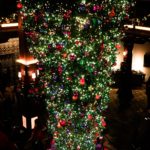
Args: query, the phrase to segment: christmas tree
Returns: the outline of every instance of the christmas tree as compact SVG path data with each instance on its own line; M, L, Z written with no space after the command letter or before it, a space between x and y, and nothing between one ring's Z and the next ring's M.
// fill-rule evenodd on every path
M53 134L57 149L58 150L73 150L77 149L86 150L95 150L95 141L97 137L102 137L106 125L104 115L103 117L103 112L107 107L110 97L109 99L110 84L112 83L111 74L112 68L115 64L116 54L118 48L120 48L119 41L123 34L122 29L124 21L129 18L129 12L131 4L131 0L54 0L22 0L17 5L20 10L20 13L23 19L23 25L27 40L30 52L38 59L43 68L42 74L40 80L44 85L43 90L46 94L47 108L49 115L48 125L49 131Z

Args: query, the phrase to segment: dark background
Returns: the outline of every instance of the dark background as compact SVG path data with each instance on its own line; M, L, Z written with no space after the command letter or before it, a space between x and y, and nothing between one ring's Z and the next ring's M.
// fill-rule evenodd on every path
M16 8L17 0L0 0L0 17L4 17L8 16L13 13L17 11L17 6Z
M141 20L145 17L143 16L147 16L149 15L148 19L146 21L142 21L143 25L146 26L150 27L150 0L136 0L136 5L137 6L133 7L133 11L130 12L134 12L133 13L129 15L133 17L130 18L139 18ZM18 13L17 4L19 0L0 0L0 19L1 21L1 17L7 17L14 13ZM18 33L15 32L14 35L13 34L12 32L6 34L2 32L2 34L0 31L0 43L5 42L10 38L8 37L16 36L14 37L18 36ZM143 41L145 42L145 38ZM141 42L141 37L140 40ZM52 0L48 0L50 1ZM10 36L8 35L10 34ZM149 39L150 41L150 38Z
M16 8L17 2L17 0L0 0L0 17L4 16L2 17L4 17L9 15L17 11L17 6ZM150 0L136 0L135 14L136 16L143 17L145 15L150 14Z

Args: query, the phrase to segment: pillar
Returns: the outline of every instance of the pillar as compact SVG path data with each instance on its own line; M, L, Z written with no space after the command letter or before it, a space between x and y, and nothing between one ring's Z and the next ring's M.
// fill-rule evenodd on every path
M127 51L127 53L125 57L124 56L124 60L121 65L121 69L119 83L118 95L120 108L128 108L126 107L130 106L133 96L132 91L132 52L134 44L134 37L130 36L126 36L128 37L125 37L123 43L124 41L124 47Z

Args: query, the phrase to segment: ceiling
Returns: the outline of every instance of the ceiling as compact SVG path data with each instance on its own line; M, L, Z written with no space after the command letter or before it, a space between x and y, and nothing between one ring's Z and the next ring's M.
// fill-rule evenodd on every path
M16 8L17 0L0 0L0 16L7 16L13 13L14 12L18 11L17 10ZM143 15L150 14L150 0L136 0L135 15L141 17L143 17Z
M134 18L139 18L141 21L144 17L145 16L149 16L147 20L146 21L143 25L146 26L150 27L150 0L136 0L136 4L134 8L132 9L134 10L132 16ZM19 0L0 0L0 18L2 17L6 17L12 14L13 13L17 12L17 6L16 8L17 2ZM0 43L7 40L9 38L9 34L8 32L5 40L4 37L6 36L3 36L7 34L3 33L0 32ZM10 36L14 36L14 37L18 36L18 33L16 32L12 33L11 32ZM148 40L150 40L150 36L148 36ZM139 32L138 34L137 32L138 36L137 35L135 36L139 37ZM141 38L141 33L140 36Z

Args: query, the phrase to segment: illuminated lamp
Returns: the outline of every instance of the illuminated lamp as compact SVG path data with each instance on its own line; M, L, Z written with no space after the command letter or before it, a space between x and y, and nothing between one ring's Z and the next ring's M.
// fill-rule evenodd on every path
M29 118L29 120L27 119L27 117L24 116L22 116L22 124L24 128L29 128L29 125L30 125L31 129L34 129L35 126L35 120L37 120L38 119L38 116L32 117L32 118ZM29 121L29 122L28 122Z
M18 27L18 23L5 23L0 25L2 28L13 27Z

